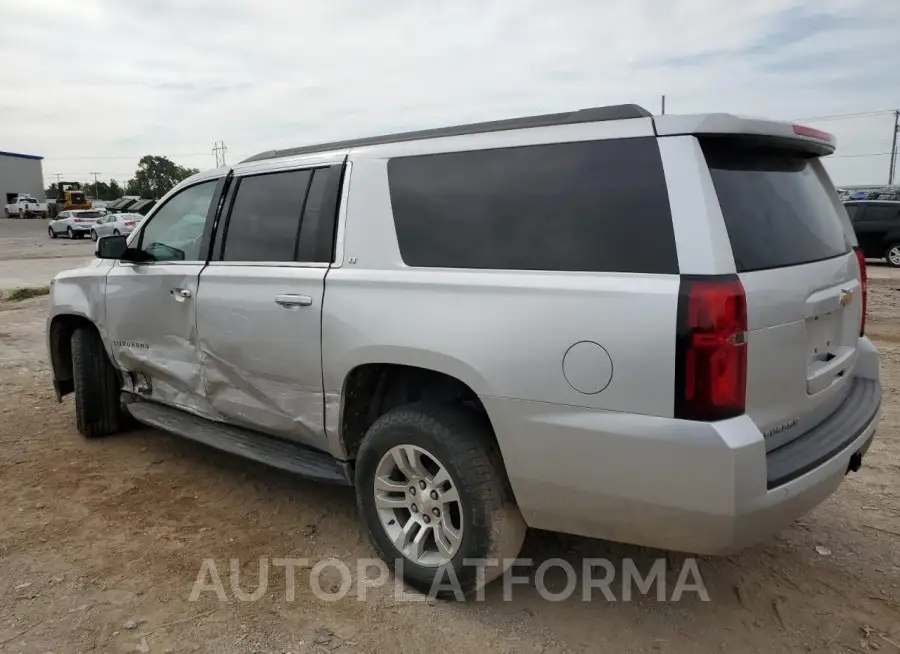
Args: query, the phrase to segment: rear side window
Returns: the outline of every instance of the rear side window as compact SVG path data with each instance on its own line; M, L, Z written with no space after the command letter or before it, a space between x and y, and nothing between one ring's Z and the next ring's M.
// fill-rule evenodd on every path
M223 261L246 261L289 262L294 261L303 207L312 173L309 169L251 176L240 179L227 222L223 256Z
M678 263L665 180L655 137L505 148L396 158L388 163L390 193L401 257L408 266L485 269L678 273Z
M845 236L841 215L833 204L834 191L818 161L787 150L755 148L725 140L703 142L703 148L729 236L737 270L742 272L790 266L831 258L848 252L850 245Z
M869 204L866 210L865 219L867 221L889 221L896 220L900 211L900 205L885 205Z

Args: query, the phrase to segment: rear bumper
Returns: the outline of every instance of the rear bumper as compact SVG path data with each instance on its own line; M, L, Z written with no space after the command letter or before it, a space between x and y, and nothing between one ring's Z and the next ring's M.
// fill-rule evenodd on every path
M529 526L604 539L703 554L725 554L770 537L832 495L874 437L880 410L880 386L877 376L877 354L867 340L860 356L867 358L857 368L854 389L843 404L821 425L787 445L767 454L762 434L747 415L716 423L703 423L504 399L482 398L495 426L515 497Z

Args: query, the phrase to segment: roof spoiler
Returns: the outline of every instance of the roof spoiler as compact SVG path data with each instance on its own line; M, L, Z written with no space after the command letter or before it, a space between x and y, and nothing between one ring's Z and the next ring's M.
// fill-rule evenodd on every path
M801 125L722 113L693 115L666 115L654 117L654 122L658 136L681 135L747 137L819 156L831 155L836 149L836 140L833 135L817 129Z

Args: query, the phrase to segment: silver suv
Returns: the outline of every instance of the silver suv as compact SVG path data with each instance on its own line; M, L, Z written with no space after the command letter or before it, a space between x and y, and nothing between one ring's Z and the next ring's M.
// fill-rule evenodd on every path
M527 526L697 553L724 553L769 536L826 499L859 464L875 432L881 396L877 352L865 336L866 271L850 223L819 158L834 151L833 137L811 128L721 114L653 117L641 107L627 105L377 137L260 154L232 167L199 173L171 191L132 235L101 238L94 263L55 278L47 332L57 395L74 393L78 429L89 438L117 432L126 413L142 423L318 480L356 486L359 513L378 552L408 583L424 590L451 569L466 592L497 575L520 548Z

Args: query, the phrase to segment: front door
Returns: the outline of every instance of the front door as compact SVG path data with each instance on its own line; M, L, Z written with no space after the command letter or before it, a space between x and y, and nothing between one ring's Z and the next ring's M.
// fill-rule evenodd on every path
M127 376L126 383L137 383L137 389L155 400L204 414L208 413L200 369L195 322L195 307L199 275L205 264L209 248L204 242L210 231L205 225L213 220L221 183L217 178L183 188L166 200L129 241L130 247L140 252L147 261L139 263L117 262L107 276L106 319L115 360L122 370L135 374Z

